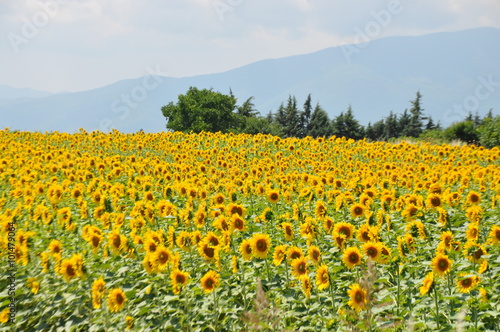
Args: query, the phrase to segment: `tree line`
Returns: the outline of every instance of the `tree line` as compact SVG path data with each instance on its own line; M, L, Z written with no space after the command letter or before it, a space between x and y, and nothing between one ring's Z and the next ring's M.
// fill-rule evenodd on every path
M318 102L314 106L310 93L303 104L299 104L294 96L290 95L286 101L282 103L275 112L271 111L263 117L256 108L252 96L239 105L231 90L228 95L208 89L199 89L191 86L185 95L179 94L177 104L171 102L161 109L167 120L167 128L174 131L191 132L197 133L202 131L256 134L270 134L282 137L329 137L333 136L350 138L355 140L366 139L373 141L387 141L399 138L417 138L442 143L458 140L471 144L480 144L486 147L500 146L500 116L493 117L491 108L485 117L469 114L465 119L446 128L442 128L439 122L435 123L431 116L425 115L422 105L422 94L417 90L415 99L410 102L410 108L398 115L392 111L384 118L374 123L370 123L366 126L361 125L355 117L351 107L331 119Z

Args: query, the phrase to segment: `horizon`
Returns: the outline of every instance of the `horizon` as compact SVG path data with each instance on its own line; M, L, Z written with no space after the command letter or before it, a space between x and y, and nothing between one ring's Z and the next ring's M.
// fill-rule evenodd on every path
M241 0L204 0L176 1L158 6L149 1L144 3L126 2L110 2L102 4L95 0L78 1L64 0L48 0L44 2L29 0L21 2L9 0L0 5L0 25L5 36L0 43L0 53L5 60L0 66L3 75L0 84L16 88L26 88L54 93L88 91L124 80L145 77L148 67L159 68L164 77L181 78L225 72L260 61L313 53L329 48L392 37L417 36L487 27L500 29L500 22L494 19L500 16L500 4L487 1L466 1L460 4L438 4L428 1L417 4L409 0L375 1L360 8L355 4L333 3L324 0L313 3L306 0L272 3L260 1L248 2ZM200 57L200 48L204 53Z

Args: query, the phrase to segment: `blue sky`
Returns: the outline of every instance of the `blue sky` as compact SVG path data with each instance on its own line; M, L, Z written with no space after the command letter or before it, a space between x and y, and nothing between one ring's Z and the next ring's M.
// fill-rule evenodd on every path
M420 35L429 33L489 26L500 28L500 0L441 0L392 0L348 1L326 0L74 0L1 0L0 5L0 84L52 91L78 91L92 89L124 79L145 76L152 67L161 75L179 77L221 72L259 60L313 52L325 48L395 35Z

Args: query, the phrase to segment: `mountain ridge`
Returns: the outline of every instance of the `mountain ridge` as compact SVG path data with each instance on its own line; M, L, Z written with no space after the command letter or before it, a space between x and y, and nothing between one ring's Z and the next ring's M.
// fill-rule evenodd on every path
M230 87L241 105L248 97L253 96L256 107L263 115L275 110L291 95L296 95L300 107L308 94L312 94L313 103L319 102L332 118L351 105L355 115L362 124L379 120L387 116L391 110L398 114L410 107L410 100L414 99L416 91L420 91L425 112L445 126L464 117L468 108L484 114L492 107L496 112L500 103L500 66L500 30L495 28L477 28L463 31L434 33L422 36L393 36L370 41L348 60L344 56L342 47L358 47L362 45L342 45L304 54L275 59L260 60L240 67L217 73L177 78L162 76L153 76L122 80L102 87L84 91L16 99L3 99L0 93L0 127L9 127L13 129L37 131L60 131L73 132L79 129L108 131L112 128L127 132L132 132L142 129L148 132L157 132L165 130L166 120L161 114L160 108L172 101L176 102L178 94L185 93L190 86L201 88L213 88L223 93L229 93ZM475 96L478 89L484 93L480 96Z

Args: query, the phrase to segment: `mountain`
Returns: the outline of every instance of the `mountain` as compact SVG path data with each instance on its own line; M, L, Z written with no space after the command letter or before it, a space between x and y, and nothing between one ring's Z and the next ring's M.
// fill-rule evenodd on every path
M43 91L26 88L16 88L5 85L0 84L0 100L24 98L34 98L43 97L47 96L51 94L50 92Z
M388 115L391 110L398 114L410 107L410 100L414 99L417 91L421 92L423 111L445 126L464 118L470 110L484 116L491 107L496 115L500 109L500 30L493 28L479 28L455 32L438 33L421 36L393 37L382 38L363 44L338 46L322 50L314 53L260 61L221 73L180 78L153 76L121 81L98 89L74 93L57 94L18 99L0 100L0 128L9 127L13 129L36 131L57 131L73 132L81 128L88 130L98 129L106 131L113 127L123 132L133 132L142 129L147 132L157 132L165 130L166 121L159 110L170 101L177 102L177 96L186 92L191 85L200 88L212 88L223 93L229 93L230 87L241 105L249 96L254 96L257 109L264 115L274 110L291 95L295 95L300 105L310 92L314 102L319 102L332 118L351 106L356 117L363 124L377 121Z

